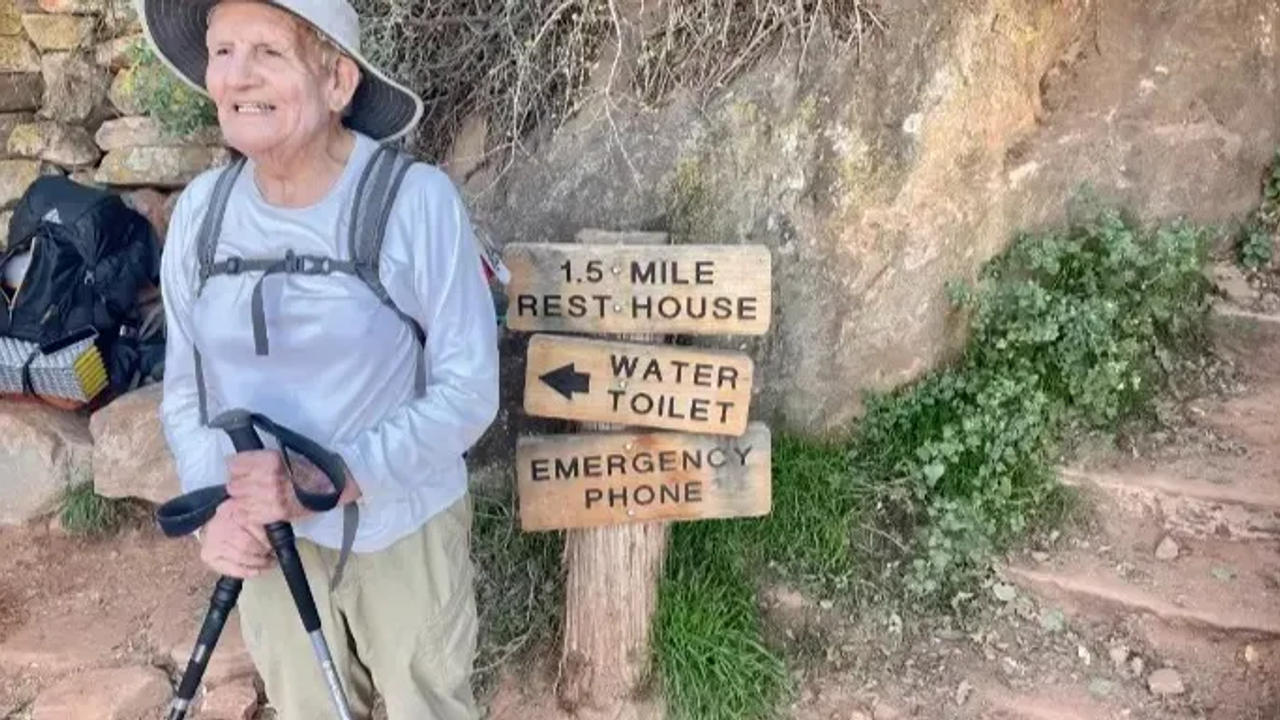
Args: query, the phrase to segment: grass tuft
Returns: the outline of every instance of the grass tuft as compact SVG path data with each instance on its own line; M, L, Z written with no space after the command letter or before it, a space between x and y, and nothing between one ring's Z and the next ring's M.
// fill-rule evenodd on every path
M96 537L113 534L135 515L130 502L126 500L109 499L95 494L93 482L82 482L71 486L64 494L59 511L59 520L64 530L73 535Z

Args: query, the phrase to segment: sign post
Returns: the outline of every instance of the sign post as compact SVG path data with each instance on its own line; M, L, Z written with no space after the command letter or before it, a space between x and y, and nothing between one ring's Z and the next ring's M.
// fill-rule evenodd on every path
M516 331L604 335L602 339L540 334L529 340L523 405L528 415L579 421L585 434L521 437L517 446L519 512L523 531L566 530L566 610L558 696L563 706L616 716L621 705L632 701L649 667L649 628L666 550L667 522L767 515L771 508L771 440L768 426L748 421L755 365L745 353L675 347L659 343L667 335L761 335L768 331L772 314L771 255L765 246L671 246L663 233L613 233L584 229L573 244L510 243L504 248L503 263L509 268L508 327Z

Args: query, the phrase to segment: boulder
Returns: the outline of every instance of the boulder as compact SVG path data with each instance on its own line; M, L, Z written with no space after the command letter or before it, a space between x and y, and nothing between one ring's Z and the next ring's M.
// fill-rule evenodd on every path
M75 14L102 14L107 6L107 0L33 0L23 0L23 9L36 10L46 13Z
M95 141L102 150L107 151L130 147L199 145L204 146L215 146L221 144L222 138L220 129L216 126L207 127L187 135L179 136L168 133L159 122L147 116L130 116L107 121L102 124L95 136Z
M110 83L107 95L111 103L123 116L138 116L143 115L144 111L138 99L136 86L134 82L135 70L131 66L118 72Z
M26 39L20 36L0 36L0 72L17 73L39 72L41 68L41 61L39 53Z
M171 209L168 205L168 196L149 188L144 188L135 191L125 192L121 196L125 203L131 208L145 216L150 222L156 233L157 238L162 240L167 233L168 223L171 216Z
M1186 690L1180 675L1175 669L1163 668L1152 673L1148 679L1148 685L1151 693L1158 696L1182 695Z
M20 35L23 30L21 20L21 15L15 6L13 0L0 0L0 36L13 36Z
M22 16L22 24L28 36L40 51L58 50L69 50L79 47L92 39L95 21L93 17L73 15L27 14Z
M145 42L142 35L130 34L100 43L95 52L95 60L99 65L118 72L131 64L130 50L136 45Z
M20 125L14 128L7 141L6 148L10 155L31 158L38 158L65 168L73 169L95 165L101 154L86 130L82 127L53 121L41 121Z
M255 717L259 706L258 694L252 680L246 679L231 684L214 687L208 691L200 702L196 717L200 720L250 720Z
M142 29L137 15L133 0L106 0L102 3L105 7L102 14L103 26L100 31L100 37L116 37L127 34L141 32Z
M32 122L34 119L34 115L28 112L19 112L15 113L0 113L0 156L6 157L10 156L6 150L9 138L16 127Z
M95 63L87 54L80 52L50 52L43 55L41 68L44 78L45 90L42 108L38 114L43 118L72 123L80 123L88 119L99 105L107 92L110 82L109 73Z
M33 111L39 109L44 90L44 83L42 75L38 72L22 72L16 73L0 72L0 112L27 111Z
M171 693L169 680L162 671L149 667L125 667L91 671L70 677L47 689L38 696L31 710L31 720L141 720L157 717L170 698Z
M226 162L230 154L223 148L203 147L132 147L109 151L103 159L95 177L101 183L122 186L160 186L174 188L183 186L204 170Z
M0 209L9 209L15 206L27 189L41 174L41 164L38 160L22 159L0 160Z
M93 469L95 493L110 498L134 497L160 504L180 494L176 468L164 436L158 414L162 393L162 385L153 384L141 387L114 400L93 414L88 427L93 440Z
M62 494L69 485L90 480L92 476L92 442L87 422L78 415L27 402L0 402L0 499L0 524L19 525L54 510Z

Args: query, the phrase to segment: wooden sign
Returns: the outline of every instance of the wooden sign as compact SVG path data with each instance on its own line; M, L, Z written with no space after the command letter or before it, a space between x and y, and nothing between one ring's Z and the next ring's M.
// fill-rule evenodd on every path
M771 436L767 425L752 422L743 436L737 438L673 433L607 433L519 438L517 447L518 487L522 528L526 531L577 528L659 520L690 520L767 515L771 509Z
M525 411L532 415L583 421L642 426L709 434L741 435L747 428L754 366L750 356L737 352L693 350L664 345L635 344L559 336L537 335L531 339L527 355L524 400Z
M771 256L766 246L647 246L511 243L504 248L503 262L509 269L507 324L512 330L592 333L711 334L761 335L767 332L771 318Z

